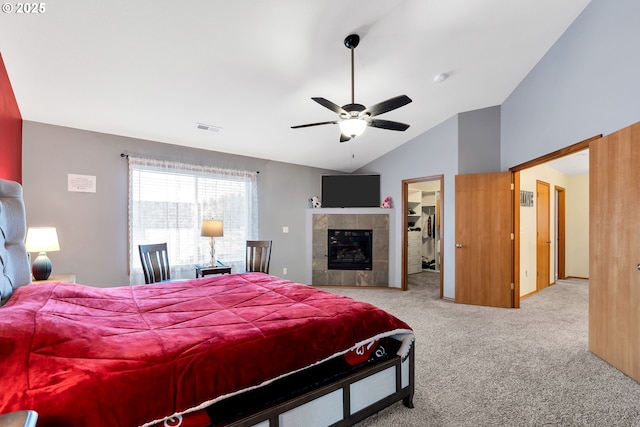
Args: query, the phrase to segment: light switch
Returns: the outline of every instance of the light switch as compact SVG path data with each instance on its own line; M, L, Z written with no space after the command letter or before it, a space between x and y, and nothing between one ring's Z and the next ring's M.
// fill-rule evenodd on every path
M289 231L289 227L287 226L283 226L282 232L284 233L288 233Z

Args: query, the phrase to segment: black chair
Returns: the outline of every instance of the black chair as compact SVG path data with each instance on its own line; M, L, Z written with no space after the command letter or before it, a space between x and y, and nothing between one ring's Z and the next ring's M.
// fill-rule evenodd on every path
M269 273L270 258L271 254L272 242L271 240L247 240L246 245L246 272L258 272Z
M168 258L167 247L167 243L159 243L155 244L149 244L139 245L139 252L145 278L145 283L147 284L170 280L170 268Z

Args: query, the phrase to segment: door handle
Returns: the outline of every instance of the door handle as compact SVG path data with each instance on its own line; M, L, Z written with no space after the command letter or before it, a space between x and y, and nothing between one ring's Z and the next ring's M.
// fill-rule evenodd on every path
M637 267L638 270L640 270L640 264L638 264Z
M545 242L549 244L552 242L549 240L547 241Z
M456 243L455 247L458 249L463 247L463 245L459 243ZM640 266L639 264L639 268L640 270Z

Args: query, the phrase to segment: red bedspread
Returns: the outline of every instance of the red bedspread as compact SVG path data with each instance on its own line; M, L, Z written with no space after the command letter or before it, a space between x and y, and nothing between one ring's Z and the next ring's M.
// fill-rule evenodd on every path
M38 427L55 426L137 426L190 410L240 390L246 389L343 353L370 338L411 332L406 324L376 307L341 296L260 273L248 273L157 284L101 289L79 285L56 283L30 285L19 288L0 312L0 413L21 409L34 409L40 413Z

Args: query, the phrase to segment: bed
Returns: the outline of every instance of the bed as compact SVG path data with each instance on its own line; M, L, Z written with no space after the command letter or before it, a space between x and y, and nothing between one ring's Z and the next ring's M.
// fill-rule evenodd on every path
M0 389L0 413L29 409L39 413L38 426L203 426L244 425L248 426L351 425L401 399L406 406L412 407L414 384L414 346L412 328L394 316L369 304L262 273L244 273L146 285L99 288L61 282L30 284L29 265L23 243L26 229L21 189L17 183L0 180L0 257L2 272L0 276L0 360L3 380Z

